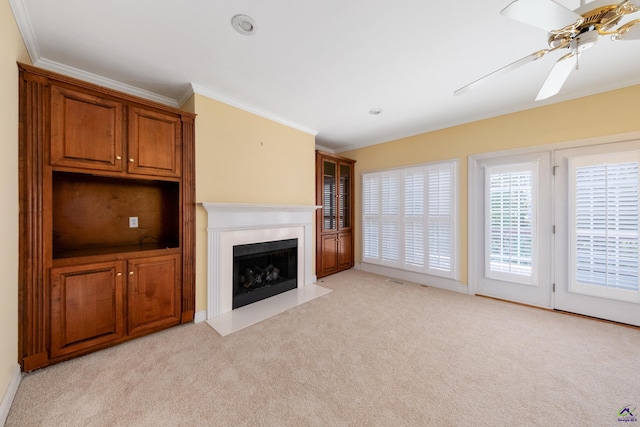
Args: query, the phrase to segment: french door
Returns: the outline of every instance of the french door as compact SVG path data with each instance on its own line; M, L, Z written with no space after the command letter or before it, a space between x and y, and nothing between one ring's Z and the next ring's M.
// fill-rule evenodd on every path
M555 181L555 285L554 308L562 310L640 326L639 257L639 191L640 141L633 141L555 151Z
M471 173L472 183L469 218L472 238L470 245L470 276L477 294L549 308L552 308L552 255L550 249L552 242L552 212L549 198L551 193L551 152L539 152L535 153L486 158L474 163L474 169Z
M470 159L469 262L470 292L482 295L601 318L640 326L640 140L508 155L485 156Z

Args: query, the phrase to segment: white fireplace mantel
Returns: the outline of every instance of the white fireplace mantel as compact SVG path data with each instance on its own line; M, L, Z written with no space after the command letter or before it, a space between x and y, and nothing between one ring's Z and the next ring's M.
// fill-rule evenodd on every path
M322 206L308 205L280 205L213 203L204 202L203 207L208 211L208 248L207 263L208 279L207 288L208 292L207 319L215 318L231 310L232 302L232 248L234 244L256 243L283 238L297 237L299 242L298 271L298 288L316 282L312 267L313 218L317 209Z

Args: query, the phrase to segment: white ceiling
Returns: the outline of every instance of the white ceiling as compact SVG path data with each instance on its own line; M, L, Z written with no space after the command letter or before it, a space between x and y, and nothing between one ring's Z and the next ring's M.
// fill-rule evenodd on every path
M542 59L491 80L464 95L454 96L453 90L548 45L546 32L498 14L511 0L460 0L453 2L422 0L264 0L9 0L34 64L177 106L194 91L315 134L317 144L336 151L360 147L481 119L640 83L640 41L611 42L606 36L580 57L580 69L573 72L559 94L541 103L533 100L555 61L565 52L553 52ZM239 35L229 23L235 14L249 14L256 22L257 32L251 36ZM580 6L580 0L557 0L572 10ZM385 111L376 117L368 113L374 107Z

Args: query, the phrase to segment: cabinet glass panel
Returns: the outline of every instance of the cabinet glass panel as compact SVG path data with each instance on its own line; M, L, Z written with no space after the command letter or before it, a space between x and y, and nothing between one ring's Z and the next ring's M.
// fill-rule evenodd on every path
M331 230L336 229L336 191L337 171L336 164L333 162L323 161L323 168L323 228L326 230Z
M351 166L342 164L340 166L340 182L339 195L340 199L339 214L339 229L351 227L351 206L350 202L351 198Z

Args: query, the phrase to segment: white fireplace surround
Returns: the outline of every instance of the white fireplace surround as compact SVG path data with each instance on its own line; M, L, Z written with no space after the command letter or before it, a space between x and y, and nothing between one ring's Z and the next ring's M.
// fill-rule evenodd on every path
M212 203L204 202L203 206L208 212L207 294L207 319L213 319L232 310L233 288L233 246L294 238L298 238L298 270L297 280L298 288L317 282L312 270L312 231L314 212L321 206L309 205L279 205Z

